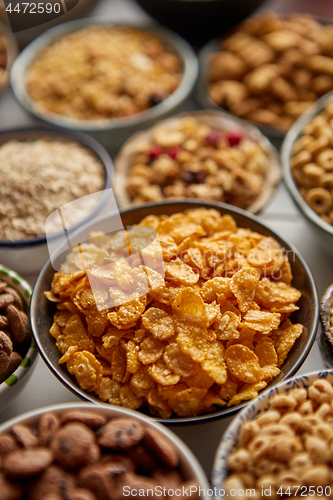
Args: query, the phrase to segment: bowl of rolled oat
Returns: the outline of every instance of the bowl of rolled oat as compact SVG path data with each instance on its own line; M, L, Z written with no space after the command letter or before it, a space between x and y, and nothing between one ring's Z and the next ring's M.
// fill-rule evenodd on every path
M112 161L105 149L93 139L83 133L66 131L57 127L39 125L0 132L0 178L1 188L0 211L0 262L24 274L33 274L39 271L49 255L47 241L53 242L65 234L59 231L58 218L54 223L46 227L45 223L49 216L57 210L77 200L84 198L86 203L77 203L72 211L66 210L64 222L66 229L76 227L98 214L108 200L107 188L111 186L110 176L113 166Z
M290 496L294 498L332 496L331 466L331 452L328 444L333 432L333 415L332 411L333 393L333 371L314 372L290 379L267 392L237 415L225 432L216 452L212 475L212 484L215 489L215 500L231 496L237 499L244 498L244 491L255 498L269 497L276 498L286 498Z
M183 498L188 495L192 500L204 500L208 498L209 485L205 474L197 459L189 448L169 429L147 417L127 409L111 406L102 408L88 403L63 403L33 410L10 420L0 425L0 437L2 464L0 475L0 489L3 499L25 500L29 492L29 498L36 500L47 498L60 498L94 500L140 496L151 498Z
M112 404L137 410L167 423L201 422L230 415L240 409L267 387L272 387L298 370L309 352L316 334L318 318L318 297L310 271L297 250L247 212L224 204L193 201L146 204L120 213L125 231L111 231L119 219L110 217L104 218L77 231L71 251L64 247L58 251L62 264L57 274L48 260L36 281L31 305L32 327L39 350L48 367L63 384L81 398L103 406Z
M333 89L333 25L328 22L324 24L307 14L293 13L281 15L269 11L265 11L240 24L229 36L208 43L199 54L200 66L200 74L196 96L199 103L205 108L221 109L254 123L269 137L282 138L298 118L319 98Z
M320 99L296 122L287 135L282 146L281 155L284 179L288 189L294 201L318 236L324 250L331 254L333 250L333 155L332 147L333 143L332 119L333 115L333 93L329 93Z
M216 111L197 111L178 115L161 122L148 131L138 132L125 143L115 160L115 192L119 205L122 209L148 202L158 202L168 199L195 198L223 202L256 213L263 209L272 199L281 177L281 171L277 152L270 142L253 126L224 113Z
M171 114L183 104L189 96L197 79L198 63L194 51L186 42L176 35L158 27L122 24L113 24L107 21L80 20L61 25L47 32L33 42L22 52L13 68L12 77L12 85L17 98L26 109L43 120L71 129L85 131L91 134L110 150L116 149L127 138L139 128L143 128L157 120Z

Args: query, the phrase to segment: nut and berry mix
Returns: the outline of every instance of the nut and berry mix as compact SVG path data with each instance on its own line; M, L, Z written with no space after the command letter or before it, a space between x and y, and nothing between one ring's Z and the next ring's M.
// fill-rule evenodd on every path
M151 215L145 218L127 234L107 235L95 232L92 240L72 250L59 272L54 275L51 290L44 294L57 308L50 331L62 356L61 360L83 390L96 393L101 400L114 404L150 412L154 416L168 418L172 416L189 417L214 411L218 408L235 405L255 397L280 370L296 340L303 333L303 325L291 323L289 316L300 307L296 305L302 294L292 286L292 275L288 257L275 239L236 225L235 219L214 210L201 208L166 216ZM147 227L156 230L163 256L163 272L148 266L143 267L137 249L141 234ZM147 245L146 254L153 264L157 258L152 245ZM111 299L119 305L103 308ZM127 259L129 240L131 244L131 260Z
M228 458L228 468L229 474L224 483L227 496L233 488L237 492L245 488L255 488L256 494L252 498L265 498L261 491L266 490L272 500L286 498L331 498L333 486L332 475L332 456L331 445L333 433L333 386L326 378L319 378L306 388L295 388L289 392L277 394L270 399L269 409L260 413L254 420L244 422L240 429L237 446ZM242 496L231 495L238 499Z
M0 145L0 182L1 186L0 209L0 240L12 241L33 239L45 235L45 220L55 210L81 197L103 190L105 183L105 174L103 165L92 153L77 143L51 139L45 137L31 141L24 141L12 140ZM93 197L68 214L66 222L73 224L83 219L90 213L97 201L97 197ZM52 231L52 225L47 229Z
M28 348L31 338L31 332L29 319L24 309L23 303L21 298L17 291L9 286L6 282L0 281L0 383L7 379L16 369L20 364Z
M294 143L290 163L292 174L301 194L311 209L327 223L333 226L333 118L333 101L331 98L325 108L308 123L303 129L300 136Z
M221 42L220 51L211 56L208 74L208 91L211 99L218 105L236 115L256 122L287 130L300 115L319 97L333 89L333 26L321 24L308 15L298 13L280 16L272 12L265 12L242 23L236 32Z
M14 424L10 431L0 434L0 494L2 499L61 500L120 500L134 492L155 499L159 496L169 498L165 492L177 489L189 491L192 485L192 499L198 498L199 486L195 479L185 480L180 469L180 459L177 448L160 431L136 419L125 417L108 418L99 412L93 410L71 409L60 413L51 411L43 413L34 425Z
M225 202L243 208L247 208L256 201L265 189L267 173L270 166L270 152L253 139L245 135L241 129L237 128L226 130L208 124L209 120L204 122L199 118L187 116L182 118L156 125L148 136L144 134L125 146L123 154L129 164L125 189L133 203L140 204L150 201L159 201L172 198L198 198ZM120 173L124 167L121 153L116 162L116 168ZM125 153L130 149L130 154Z
M164 42L155 35L137 28L116 26L94 26L83 29L57 40L39 54L29 69L26 80L26 89L31 99L45 110L79 120L99 120L130 116L146 110L163 101L175 91L181 82L183 71L182 59L170 48L165 46Z

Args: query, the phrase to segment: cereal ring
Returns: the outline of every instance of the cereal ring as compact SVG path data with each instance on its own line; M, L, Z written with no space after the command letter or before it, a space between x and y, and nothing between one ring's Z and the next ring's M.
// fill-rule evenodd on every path
M110 421L103 427L99 431L101 434L98 440L98 444L104 448L114 449L118 449L118 450L131 448L137 445L143 438L145 431L144 427L140 423L133 419L127 418L125 419L121 418L117 418Z
M93 411L74 410L70 410L62 414L61 420L61 424L63 424L72 421L77 421L82 423L92 428L96 428L101 426L105 424L107 420L105 416Z
M54 454L55 459L62 467L70 469L85 465L90 458L89 453L90 448L96 443L95 439L95 435L90 428L83 424L74 422L76 423L69 423L59 430L58 431L51 442L51 448Z
M333 173L329 173L323 173L323 175L321 175L319 179L319 183L320 187L322 187L327 190L333 190Z
M9 364L11 354L13 350L13 345L11 340L4 332L0 331L0 374L4 372L7 368Z
M290 164L292 169L298 169L311 162L312 158L311 154L307 151L306 150L302 150L292 158Z
M331 193L325 189L320 187L316 187L309 190L306 194L305 198L308 204L317 214L321 214L328 213L332 206L332 201L333 201Z
M312 187L321 183L320 178L325 174L325 170L321 167L318 165L314 163L310 163L305 165L302 169L303 174L309 182L309 187Z
M144 443L147 447L150 450L156 455L158 459L162 461L166 466L170 468L176 468L179 462L179 457L176 448L161 434L156 430L151 428L147 428L145 432L144 439Z
M43 472L53 461L53 454L51 450L43 447L37 447L32 449L16 450L8 454L4 459L3 466L6 477L13 479L20 479L33 477Z
M319 154L318 153L317 160L318 164L324 168L326 170L333 170L333 150L329 149L326 149Z

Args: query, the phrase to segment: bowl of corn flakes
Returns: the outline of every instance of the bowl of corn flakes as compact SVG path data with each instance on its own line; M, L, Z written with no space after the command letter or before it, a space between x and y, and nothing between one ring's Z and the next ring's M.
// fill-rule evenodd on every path
M319 497L323 495L330 498L332 490L330 449L327 444L333 431L332 418L333 384L333 371L328 371L314 372L292 378L278 385L260 397L237 415L225 432L216 452L212 475L212 484L217 492L215 498L220 499L228 495L240 499L242 490L251 491L251 495L259 499L261 495L269 497L286 496L291 495L297 498L312 496Z
M281 177L281 171L277 152L270 142L253 126L221 112L213 111L196 111L179 115L159 123L149 130L137 133L125 143L115 160L115 192L119 205L122 209L148 202L159 202L167 199L188 198L197 198L228 203L255 213L264 208L272 199Z
M200 66L200 75L196 97L203 108L223 109L232 114L255 123L265 134L271 137L282 138L298 118L319 98L333 89L333 28L331 23L323 24L307 14L297 13L282 15L268 11L264 11L240 24L230 35L220 40L214 40L206 45L199 54Z
M288 189L295 203L298 207L318 236L319 241L327 252L332 253L333 229L333 134L331 121L333 116L333 93L329 93L317 101L291 128L284 141L281 152L283 176Z
M32 299L32 328L42 356L48 366L64 385L81 397L102 405L114 404L145 412L161 421L172 423L202 421L224 416L237 411L262 390L271 387L297 371L309 353L316 334L318 318L318 299L315 285L307 265L297 250L247 212L227 205L189 201L145 205L121 212L122 228L116 227L119 218L106 217L95 224L85 225L72 241L74 246L59 249L60 267L56 273L50 261L46 263L37 280Z
M161 118L171 114L187 100L194 86L198 72L198 62L192 47L178 36L159 27L135 25L126 23L114 24L109 21L78 20L63 24L46 32L27 47L18 58L11 75L13 89L19 101L27 110L41 119L63 127L90 133L108 148L113 150L138 129L146 126Z

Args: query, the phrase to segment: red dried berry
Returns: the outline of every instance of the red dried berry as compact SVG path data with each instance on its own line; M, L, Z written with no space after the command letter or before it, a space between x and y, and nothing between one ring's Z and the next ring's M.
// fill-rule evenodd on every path
M205 141L207 145L212 146L216 146L218 142L222 137L222 132L218 130L213 130L205 137Z
M151 160L155 160L156 159L163 153L163 149L159 146L158 145L154 145L150 148L149 153Z
M173 146L169 148L168 147L167 153L171 158L176 159L177 155L182 151L182 148L179 146Z
M238 129L234 129L227 132L226 133L226 138L228 141L230 146L235 146L239 144L242 140L243 138L243 133L242 131Z

